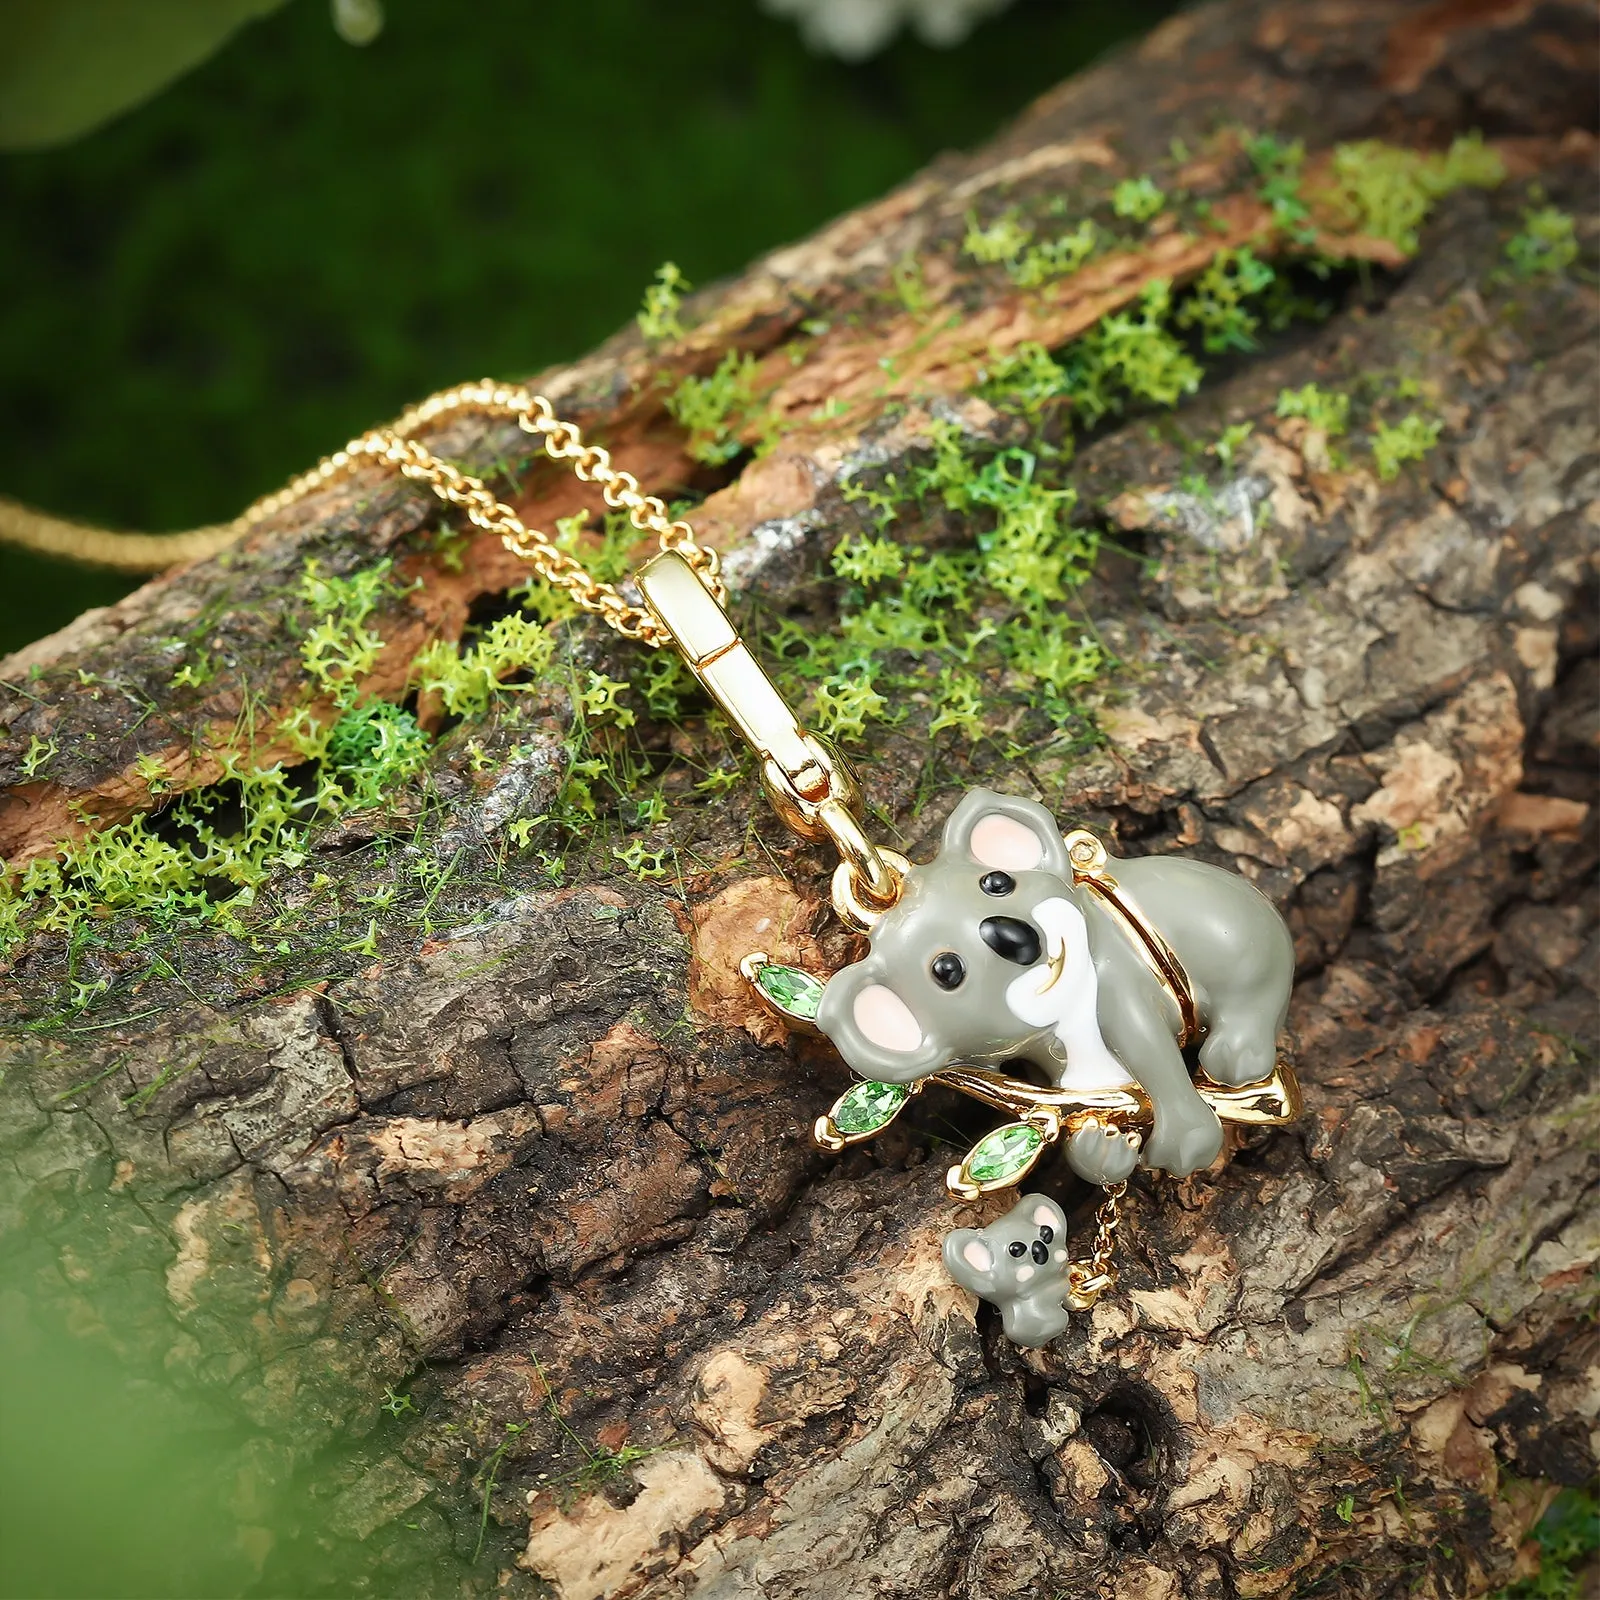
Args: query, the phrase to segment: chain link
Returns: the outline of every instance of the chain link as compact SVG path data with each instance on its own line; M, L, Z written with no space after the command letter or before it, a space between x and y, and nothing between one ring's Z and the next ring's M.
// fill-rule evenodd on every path
M699 545L688 522L672 519L660 498L643 493L634 475L614 467L605 448L584 443L578 427L557 417L549 400L525 388L484 381L441 391L407 411L395 424L360 436L281 489L251 504L234 523L240 534L322 488L365 460L380 460L431 489L438 498L461 508L473 524L499 536L507 551L529 562L547 583L568 593L579 607L597 614L620 635L657 649L671 642L671 635L645 608L631 604L614 585L602 582L540 530L529 527L481 481L434 454L410 435L441 418L461 410L513 415L524 431L540 439L550 459L568 462L581 482L597 484L607 507L626 512L635 529L656 534L661 549L676 551L697 570L721 605L727 602L717 551Z
M1097 1277L1110 1275L1121 1216L1120 1204L1128 1189L1126 1181L1107 1186L1105 1198L1096 1213L1097 1228L1092 1255L1085 1265L1089 1273Z

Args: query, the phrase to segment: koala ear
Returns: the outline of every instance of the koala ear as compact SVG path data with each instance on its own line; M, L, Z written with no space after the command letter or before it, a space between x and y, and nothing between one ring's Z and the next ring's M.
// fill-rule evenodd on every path
M860 1077L881 1082L909 1083L920 1079L948 1064L952 1056L928 1032L899 993L886 983L882 963L870 956L837 972L825 986L817 1016L817 1025L833 1043L847 1063Z
M996 1289L993 1252L979 1230L959 1229L946 1236L942 1248L943 1259L948 1273L959 1285L984 1298L992 1297Z
M1045 870L1069 877L1070 865L1060 828L1052 815L1042 804L977 788L966 795L952 814L943 833L943 851L965 853L981 866L1009 872Z
M1059 1237L1065 1237L1066 1219L1060 1207L1047 1196L1036 1194L1025 1197L1022 1203L1033 1226L1050 1226Z

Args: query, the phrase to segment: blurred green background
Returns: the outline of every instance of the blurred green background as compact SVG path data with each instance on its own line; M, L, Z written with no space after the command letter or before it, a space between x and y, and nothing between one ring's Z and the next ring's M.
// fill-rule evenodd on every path
M120 528L162 530L222 520L352 435L436 387L484 375L517 376L580 354L630 318L655 267L673 258L697 284L738 270L754 256L885 190L939 152L981 140L1047 87L1174 8L1165 0L1023 0L951 51L903 38L877 58L855 66L809 54L790 23L766 16L752 0L600 0L565 8L518 0L389 0L384 33L360 50L337 38L322 0L293 0L146 104L64 147L0 155L0 493L56 513ZM0 547L0 651L40 635L131 587L129 579L52 564Z

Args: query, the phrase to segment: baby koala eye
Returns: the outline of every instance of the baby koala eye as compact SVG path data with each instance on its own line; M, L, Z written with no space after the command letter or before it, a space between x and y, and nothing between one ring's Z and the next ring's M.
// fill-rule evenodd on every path
M1041 1240L1048 1245L1053 1241L1054 1235L1054 1231L1052 1227L1048 1225L1041 1225L1039 1228L1039 1235Z
M1013 1241L1008 1247L1009 1254L1014 1257L1020 1257L1026 1254L1028 1248L1022 1241Z
M985 873L979 880L979 886L985 894L996 897L1001 897L1011 894L1016 886L1014 878L1004 871L996 870Z
M962 960L956 953L947 951L936 956L930 964L930 973L935 983L945 990L954 990L960 986L966 974L966 970Z

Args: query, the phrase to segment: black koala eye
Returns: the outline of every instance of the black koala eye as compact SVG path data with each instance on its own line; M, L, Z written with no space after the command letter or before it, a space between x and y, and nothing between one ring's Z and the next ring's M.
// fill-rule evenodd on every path
M979 886L986 895L1001 897L1011 894L1016 888L1014 877L1003 871L995 870L986 873L979 879Z
M1008 1247L1009 1254L1014 1257L1021 1257L1027 1253L1027 1247L1022 1241L1013 1241Z
M965 978L966 970L963 961L956 953L947 951L936 956L930 964L930 973L935 983L945 990L953 990L959 987Z
M1041 1240L1047 1245L1053 1241L1054 1235L1054 1231L1052 1227L1048 1225L1041 1225L1039 1228L1039 1235Z

